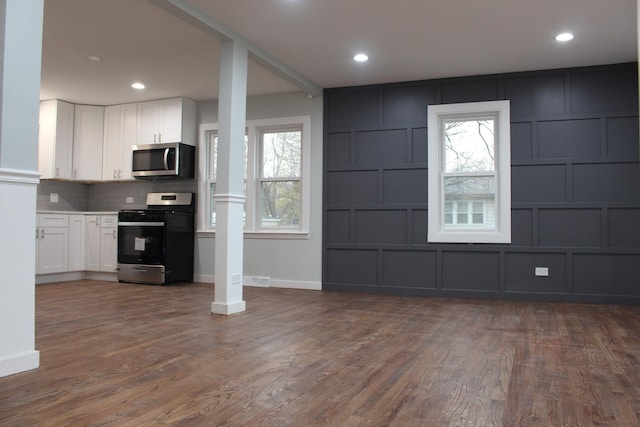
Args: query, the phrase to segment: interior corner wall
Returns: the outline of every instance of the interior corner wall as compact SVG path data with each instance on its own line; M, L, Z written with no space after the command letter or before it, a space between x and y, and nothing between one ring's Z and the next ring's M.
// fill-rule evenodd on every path
M311 187L309 239L244 238L244 276L269 277L271 286L298 287L313 289L321 289L322 210L322 160L323 104L322 97L310 98L302 92L248 97L246 120L266 119L307 115L311 117ZM215 237L212 235L198 234L196 240L194 276L200 281L213 281L215 277L214 265L215 253ZM217 123L217 100L198 102L198 124Z
M324 91L323 256L323 289L437 296L533 299L565 301L640 303L640 184L637 63L622 64L331 89ZM433 244L427 242L427 105L496 100L510 99L511 111L512 244ZM536 267L548 267L549 276L535 276Z

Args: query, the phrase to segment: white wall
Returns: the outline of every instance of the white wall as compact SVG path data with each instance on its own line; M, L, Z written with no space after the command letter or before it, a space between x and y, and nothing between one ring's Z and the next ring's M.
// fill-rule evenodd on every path
M321 97L310 99L302 92L251 97L247 101L247 120L265 119L307 115L311 116L311 191L309 239L284 239L244 238L244 276L270 277L272 286L312 289L321 289L322 203L322 181L323 101ZM213 282L215 275L214 267L215 241L212 235L199 234L196 239L195 268L195 277L196 281ZM217 100L198 103L198 123L217 123Z
M39 367L39 354L35 349L35 237L36 187L38 182L37 161L39 100L43 7L43 0L0 0L0 90L0 208L0 268L0 377Z

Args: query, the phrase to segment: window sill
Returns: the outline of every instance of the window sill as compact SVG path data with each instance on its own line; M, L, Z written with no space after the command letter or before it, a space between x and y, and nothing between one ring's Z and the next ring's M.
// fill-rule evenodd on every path
M287 239L298 240L309 239L309 233L302 231L244 231L244 239ZM215 230L198 230L196 233L197 237L211 238L215 238Z

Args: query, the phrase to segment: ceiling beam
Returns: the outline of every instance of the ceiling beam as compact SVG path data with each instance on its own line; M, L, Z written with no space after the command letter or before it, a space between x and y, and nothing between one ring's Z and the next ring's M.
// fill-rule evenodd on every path
M225 26L220 22L184 0L148 0L152 3L160 7L213 37L222 41L232 40L236 42L244 44L248 49L250 59L287 81L296 86L311 96L318 96L322 95L322 88L298 72L274 57L262 49L246 40L242 36Z

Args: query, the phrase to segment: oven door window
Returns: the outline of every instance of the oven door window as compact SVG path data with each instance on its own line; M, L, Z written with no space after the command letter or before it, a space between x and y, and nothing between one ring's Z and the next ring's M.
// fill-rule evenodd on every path
M118 263L127 264L136 264L163 265L165 260L165 231L164 223L150 223L146 224L144 222L134 225L119 225L118 230Z

